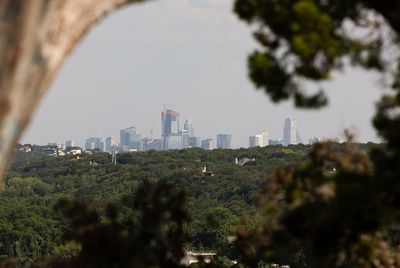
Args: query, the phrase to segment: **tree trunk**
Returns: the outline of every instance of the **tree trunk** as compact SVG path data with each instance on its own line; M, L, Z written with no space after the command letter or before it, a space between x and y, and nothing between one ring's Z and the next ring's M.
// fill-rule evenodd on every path
M142 1L140 0L0 0L0 190L4 189L4 175L14 151L14 147L30 119L41 98L46 91L63 62L82 37L95 23L109 12L125 4Z

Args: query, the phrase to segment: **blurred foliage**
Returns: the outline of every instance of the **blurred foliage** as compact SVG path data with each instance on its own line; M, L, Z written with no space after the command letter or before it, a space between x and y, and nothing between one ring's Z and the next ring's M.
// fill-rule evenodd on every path
M243 255L243 261L253 268L265 261L289 264L293 267L400 267L399 229L400 187L400 85L399 48L400 20L398 15L400 11L400 1L372 1L368 0L346 1L300 0L291 1L259 0L236 0L234 10L242 20L258 26L254 35L260 46L259 50L250 55L248 64L250 77L256 86L263 89L276 102L292 98L297 107L320 108L328 102L323 91L309 95L302 86L327 80L337 71L349 64L390 74L393 93L383 96L377 107L373 122L379 134L385 142L385 146L373 148L368 156L350 142L343 148L330 143L318 144L310 154L307 161L275 171L269 181L259 202L260 206L268 214L277 215L274 221L262 224L251 231L241 230L238 243L249 248Z
M105 215L104 219L96 209L91 209L87 202L63 200L59 201L57 207L70 222L70 229L67 236L67 241L77 241L81 248L78 254L69 258L55 260L48 266L55 267L184 267L180 263L184 255L184 244L187 239L184 229L184 225L189 219L185 201L186 197L184 192L166 184L153 184L145 183L139 187L134 197L129 196L124 198L121 205L109 204L105 209Z
M257 26L254 36L261 48L250 55L248 62L250 78L258 88L261 88L276 102L288 99L293 99L296 106L306 108L316 108L326 105L328 101L322 90L311 94L306 92L304 86L309 82L319 82L330 79L333 71L342 70L345 65L349 63L355 66L381 71L389 70L390 64L385 60L384 53L387 37L384 19L396 31L393 25L400 28L400 23L397 14L400 9L399 1L387 1L383 2L366 0L351 1L345 0L334 1L314 0L284 0L280 1L270 0L236 0L234 10L241 19Z

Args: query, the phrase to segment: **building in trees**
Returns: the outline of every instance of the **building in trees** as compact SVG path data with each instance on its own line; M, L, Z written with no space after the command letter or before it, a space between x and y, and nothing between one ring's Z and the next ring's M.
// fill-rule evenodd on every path
M114 151L117 151L118 147L117 149L118 144L116 140L115 140L110 137L109 136L106 140L105 145L105 151L110 153Z
M263 132L249 137L249 146L250 148L255 147L263 147L267 146L269 141L268 138L268 132Z
M201 148L205 150L213 150L214 146L214 142L213 139L204 139L206 140L202 140L201 143Z
M166 150L168 149L168 144L169 136L175 136L180 133L179 132L179 112L178 112L171 110L166 110L162 112L161 130L161 134L163 145L163 149ZM172 138L172 140L174 139L176 138Z
M283 143L285 146L295 144L297 144L297 137L296 122L295 118L291 117L287 117L284 122L283 139Z
M95 150L104 151L104 141L103 143L102 138L96 137L91 137L87 139L86 138L85 145L85 150Z
M189 148L199 148L201 145L201 141L199 137L189 137Z
M68 140L65 142L65 146L66 148L71 147L75 147L75 142L72 140Z
M192 120L190 119L186 119L184 126L184 129L187 130L189 138L190 137L194 137L194 128L192 122Z
M229 134L218 134L217 137L217 148L220 149L230 149L231 147L231 135Z
M136 127L130 127L120 131L120 146L122 151L134 151L134 150L138 151L142 151L143 149L141 135L137 132Z

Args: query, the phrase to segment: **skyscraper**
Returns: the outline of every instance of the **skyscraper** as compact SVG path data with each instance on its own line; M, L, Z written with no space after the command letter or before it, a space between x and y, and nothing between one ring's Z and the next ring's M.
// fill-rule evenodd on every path
M204 139L206 140L202 140L201 143L201 148L205 150L213 150L213 146L214 148L213 144L213 142L214 144L213 139Z
M105 152L111 153L111 147L112 139L111 137L107 137L106 139L105 148Z
M194 130L193 126L192 121L191 119L186 119L184 126L184 129L187 130L189 138L190 137L194 137Z
M284 124L283 136L284 144L285 146L293 144L297 144L297 136L296 138L297 133L296 126L296 122L295 118L291 117L285 119Z
M142 144L141 135L137 132L136 127L130 127L119 131L121 132L120 133L120 144L122 151L129 151L133 150L142 151Z
M186 149L189 148L189 134L188 130L184 129L185 130L180 131L181 139L182 149Z
M217 137L217 148L220 149L230 149L231 147L231 135L229 134L218 134Z
M199 137L189 137L189 147L192 148L200 147L201 145L201 141Z
M85 144L85 150L95 150L104 151L104 141L103 143L102 138L95 137L91 137L91 138L86 139Z
M105 148L105 152L107 152L112 153L112 152L117 150L117 142L110 137L108 137L107 139L106 137Z
M257 134L254 136L250 136L249 139L249 147L255 147L260 146L258 147L263 147L267 146L269 142L268 141L268 132L265 132Z
M75 145L74 141L70 140L67 140L65 143L65 147L67 148L72 147L76 146Z
M143 145L143 150L146 151L150 150L154 150L158 151L162 149L162 143L161 139L154 139L144 138L146 139L142 139Z
M171 110L167 110L162 112L161 131L162 140L163 144L163 149L166 150L168 146L167 141L168 143L168 136L172 135L172 134L176 135L179 134L179 113L175 111Z

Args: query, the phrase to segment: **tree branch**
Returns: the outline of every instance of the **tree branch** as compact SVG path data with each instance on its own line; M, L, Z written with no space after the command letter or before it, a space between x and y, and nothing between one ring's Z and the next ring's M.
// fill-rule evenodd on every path
M65 59L74 48L85 33L100 19L113 10L123 5L143 1L141 0L12 0L1 0L0 5L0 146L0 178L2 178L12 155L15 145L29 121L43 94L47 91L50 84ZM4 186L4 181L0 179L0 191Z

